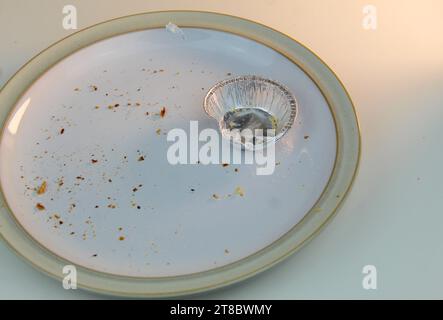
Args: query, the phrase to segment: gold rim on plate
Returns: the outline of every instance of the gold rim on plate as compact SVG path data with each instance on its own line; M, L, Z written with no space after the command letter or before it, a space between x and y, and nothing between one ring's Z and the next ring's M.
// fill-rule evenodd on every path
M360 136L357 118L353 104L344 86L332 70L316 55L299 42L280 32L261 24L241 18L218 13L194 11L161 11L142 13L118 18L97 24L75 33L55 43L34 57L20 69L3 87L0 92L0 125L3 129L11 111L24 92L48 70L57 63L77 51L105 39L131 32L164 27L170 20L181 27L189 27L211 29L231 33L250 39L267 46L280 53L303 70L315 83L328 103L336 127L337 148L335 163L329 180L318 200L298 224L273 243L251 255L233 263L209 270L187 275L152 278L121 276L96 271L77 265L77 283L80 288L105 294L136 297L163 297L197 293L222 287L250 277L276 264L297 250L316 234L334 215L351 187L357 172L360 155ZM16 219L8 205L0 184L0 233L2 238L17 254L48 275L61 281L64 276L62 272L64 266L73 263L56 255L41 245L26 232Z

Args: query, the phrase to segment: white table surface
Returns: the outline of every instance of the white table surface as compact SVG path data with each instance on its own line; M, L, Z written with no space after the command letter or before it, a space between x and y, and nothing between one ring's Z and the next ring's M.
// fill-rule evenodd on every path
M397 298L443 298L443 181L443 1L372 0L308 1L283 0L163 1L133 0L71 0L67 2L59 0L0 0L0 85L4 84L21 65L52 43L72 33L62 28L62 7L68 3L77 6L79 29L116 17L144 11L172 9L188 9L214 11L239 16L263 23L296 38L317 53L338 75L348 90L356 106L362 137L362 154L359 172L351 192L335 219L315 238L300 251L272 269L242 283L217 291L199 295L192 298L230 299ZM95 299L104 297L80 290L63 290L62 284L36 271L10 251L5 244L0 243L0 298ZM377 266L378 290L364 290L362 286L362 267L368 264ZM363 8L367 3L377 7L378 25L376 30L365 30L362 26Z

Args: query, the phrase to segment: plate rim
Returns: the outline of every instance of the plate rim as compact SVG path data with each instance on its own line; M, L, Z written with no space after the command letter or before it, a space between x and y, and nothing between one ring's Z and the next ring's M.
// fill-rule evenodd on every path
M333 217L349 192L357 174L361 150L361 137L355 107L344 85L331 68L316 54L298 41L274 29L254 21L226 14L206 11L182 10L170 10L139 13L120 17L102 22L78 31L56 42L36 55L18 70L3 86L0 91L0 124L2 128L0 142L11 111L27 89L53 66L77 51L102 40L127 33L164 27L170 20L182 27L211 29L226 32L249 39L266 46L281 54L299 67L317 86L327 102L333 117L336 131L337 147L335 163L328 181L316 203L296 225L274 242L252 254L232 263L205 271L185 275L160 277L138 277L115 275L77 266L78 287L95 292L112 295L138 297L166 297L198 293L226 286L250 277L273 266L299 249L319 232ZM56 255L41 245L26 232L16 219L7 202L0 183L0 236L13 251L39 270L60 281L63 279L63 266L73 263Z

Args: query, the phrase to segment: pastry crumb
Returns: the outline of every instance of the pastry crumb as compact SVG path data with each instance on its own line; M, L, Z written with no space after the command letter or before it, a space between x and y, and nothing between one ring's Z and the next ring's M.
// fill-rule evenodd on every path
M245 194L243 189L239 186L237 187L236 188L234 192L234 194L238 195L242 197L245 195L243 194Z
M37 190L37 194L40 195L44 194L46 192L47 186L47 182L45 181L43 181Z

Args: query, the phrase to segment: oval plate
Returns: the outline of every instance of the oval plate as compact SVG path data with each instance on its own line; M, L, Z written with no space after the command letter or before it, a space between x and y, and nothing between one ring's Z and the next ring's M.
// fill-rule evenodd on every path
M331 218L352 184L359 160L360 139L357 121L351 100L337 77L318 57L298 42L268 27L239 18L215 13L187 11L170 11L138 14L107 21L78 32L56 43L32 59L9 80L0 93L2 134L0 149L1 206L0 221L2 236L13 249L37 268L58 279L62 279L64 265L77 265L78 287L98 292L122 296L151 297L183 295L222 287L254 275L280 261L299 248ZM277 146L275 172L268 176L256 176L254 166L189 165L173 166L166 161L167 148L166 133L175 128L189 129L190 121L197 120L201 129L218 127L204 114L201 103L208 88L224 78L243 74L256 74L276 80L288 87L297 98L300 107L296 122ZM164 28L170 21L184 29L185 37L168 32ZM35 192L44 182L47 186L45 192Z

